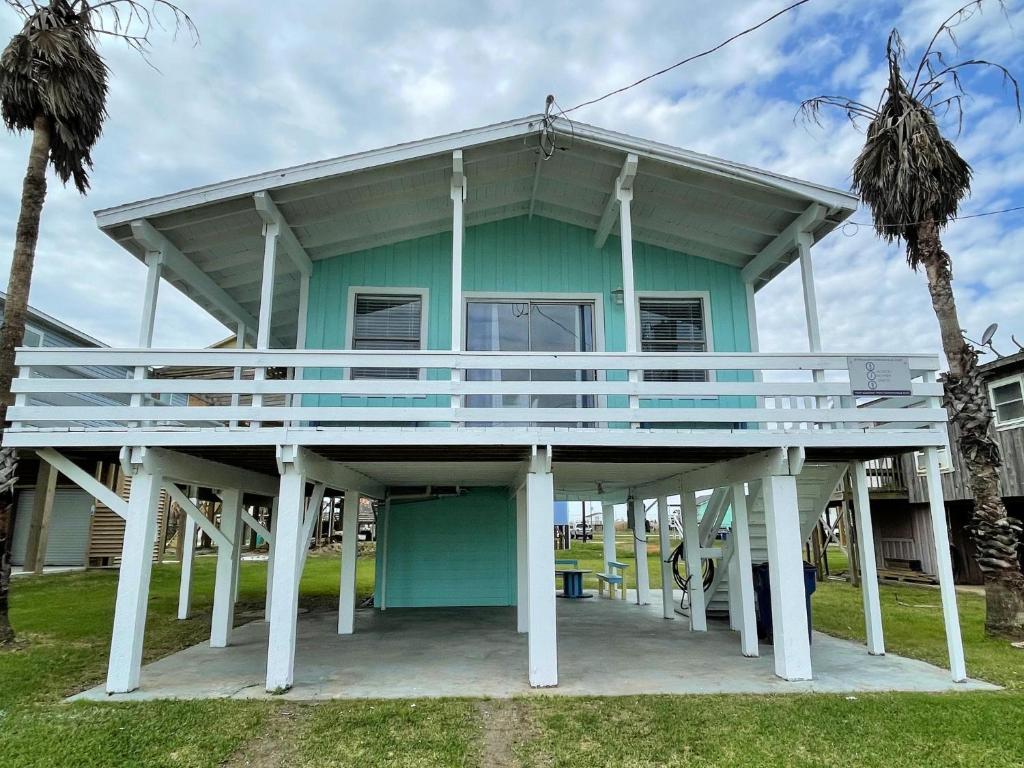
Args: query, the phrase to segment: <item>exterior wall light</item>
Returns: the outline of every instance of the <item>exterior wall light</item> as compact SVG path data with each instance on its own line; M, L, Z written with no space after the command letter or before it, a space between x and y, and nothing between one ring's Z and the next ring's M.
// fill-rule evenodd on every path
M619 305L624 305L624 291L622 287L611 290L611 294L614 304Z

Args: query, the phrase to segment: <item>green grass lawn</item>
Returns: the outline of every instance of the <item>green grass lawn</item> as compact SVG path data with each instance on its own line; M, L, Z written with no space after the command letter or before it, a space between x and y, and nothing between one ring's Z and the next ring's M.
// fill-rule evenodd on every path
M16 580L12 592L12 618L22 641L16 649L0 651L0 763L13 766L213 766L230 765L337 766L480 766L504 765L574 767L675 765L795 766L1021 766L1024 740L1024 652L982 634L984 599L973 594L959 597L970 674L1007 686L999 693L764 696L649 696L618 698L530 697L508 701L448 700L334 702L316 705L240 701L62 704L63 696L100 682L104 676L117 574L98 571ZM145 656L150 660L208 637L214 559L200 557L195 568L195 619L175 621L179 570L175 564L160 564L153 572ZM887 647L894 651L944 665L946 652L936 589L885 585L881 587ZM839 636L863 639L860 593L843 582L821 583L814 598L815 627ZM336 608L339 570L337 556L310 556L302 583L302 605L312 610ZM263 608L264 564L243 563L239 620ZM574 545L570 555L596 571L601 565L601 542ZM372 560L359 562L358 585L363 597L372 592ZM647 557L653 586L660 582L657 554ZM629 541L620 542L619 559L633 564Z

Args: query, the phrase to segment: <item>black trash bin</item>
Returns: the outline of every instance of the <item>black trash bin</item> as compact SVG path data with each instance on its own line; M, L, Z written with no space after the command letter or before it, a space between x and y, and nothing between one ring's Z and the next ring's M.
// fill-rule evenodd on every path
M753 566L753 581L755 597L756 619L758 638L762 640L770 640L773 633L773 626L771 604L771 592L769 574L769 564L765 562ZM804 561L803 566L808 632L809 641L812 637L811 595L816 591L817 569Z

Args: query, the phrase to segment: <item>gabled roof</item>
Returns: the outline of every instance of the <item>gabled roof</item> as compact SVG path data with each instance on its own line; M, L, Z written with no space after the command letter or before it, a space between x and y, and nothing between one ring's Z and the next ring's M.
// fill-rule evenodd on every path
M98 226L137 257L143 257L148 241L169 242L180 257L166 261L169 279L226 325L243 318L250 326L258 311L263 244L262 227L269 211L286 222L294 239L282 238L284 250L297 256L296 266L306 258L316 260L452 229L450 187L454 150L462 150L467 187L465 222L468 226L520 215L538 215L597 230L628 153L637 157L632 214L634 239L744 268L744 277L760 288L794 259L796 233L805 232L816 242L856 210L856 198L838 190L581 123L555 122L557 149L548 160L540 150L543 116L534 115L503 123L212 184L95 212ZM286 344L294 338L299 272L287 258L279 258L272 332ZM262 216L253 198L263 192Z

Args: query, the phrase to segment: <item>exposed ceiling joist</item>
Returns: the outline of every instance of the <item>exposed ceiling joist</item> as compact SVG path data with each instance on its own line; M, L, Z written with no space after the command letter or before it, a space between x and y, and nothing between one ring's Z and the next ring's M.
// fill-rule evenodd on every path
M636 154L628 153L626 157L621 170L616 180L615 185L608 199L603 212L594 239L594 246L598 249L603 247L618 217L620 208L619 191L631 191L637 170L638 158Z
M266 224L276 224L279 229L279 235L287 253L301 274L308 277L312 271L312 262L308 254L275 204L268 191L261 191L253 195L257 212Z
M133 220L131 226L134 238L145 250L160 251L163 255L165 267L181 280L203 295L211 302L236 321L254 332L258 325L255 317L246 310L207 274L201 270L189 259L180 252L163 234L159 232L145 219Z

